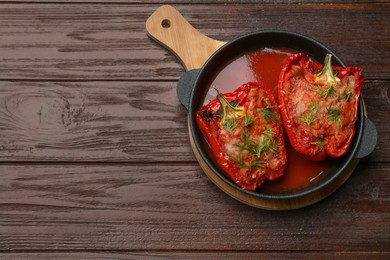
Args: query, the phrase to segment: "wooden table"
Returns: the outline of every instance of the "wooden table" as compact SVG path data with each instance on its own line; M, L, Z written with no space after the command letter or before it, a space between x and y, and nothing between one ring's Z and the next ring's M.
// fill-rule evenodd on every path
M361 162L349 180L330 197L314 205L298 210L277 212L252 208L229 197L215 186L202 171L192 152L187 131L186 112L176 97L176 83L184 70L176 58L146 35L145 21L164 1L110 1L106 0L32 1L0 1L0 259L20 259L207 258L305 258L390 259L390 253L390 12L390 1L357 1L348 5L340 0L324 1L314 0L309 4L299 0L257 1L233 1L207 0L170 1L194 27L212 38L227 41L239 35L258 30L287 30L310 36L328 46L348 64L362 67L366 79L363 92L369 118L375 123L378 131L378 141L376 150Z

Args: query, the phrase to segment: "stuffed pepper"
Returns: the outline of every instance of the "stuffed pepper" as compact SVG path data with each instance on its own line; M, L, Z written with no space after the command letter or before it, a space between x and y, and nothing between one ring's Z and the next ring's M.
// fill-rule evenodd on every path
M227 176L235 182L240 187L247 190L254 190L263 184L266 179L273 180L278 178L283 175L284 170L286 163L286 150L284 144L283 130L278 107L274 97L272 93L268 87L253 82L249 82L241 86L233 92L224 94L219 93L215 99L211 101L206 105L200 108L196 115L196 121L203 135L207 141L218 163Z
M362 69L355 67L350 67L344 68L331 65L331 55L327 54L323 66L309 59L307 55L303 53L299 53L290 57L287 61L281 72L278 84L278 90L281 113L285 129L291 144L296 151L304 155L309 159L314 160L322 160L328 156L337 158L345 154L349 147L355 133L355 124L357 117L359 98L363 83Z

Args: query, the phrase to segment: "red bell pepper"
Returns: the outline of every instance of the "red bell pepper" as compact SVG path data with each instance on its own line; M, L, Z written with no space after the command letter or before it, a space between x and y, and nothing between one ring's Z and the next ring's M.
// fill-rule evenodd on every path
M219 165L231 180L244 189L249 190L254 190L264 183L265 179L273 180L283 175L284 170L286 163L286 150L284 144L283 130L278 107L274 97L272 93L268 87L255 83L251 82L243 85L233 92L223 94L219 93L216 98L211 101L206 105L200 108L196 115L196 121L203 135L207 141Z
M298 53L290 57L287 61L281 72L278 84L278 88L279 100L282 118L289 140L295 150L312 160L323 160L328 155L332 157L339 157L346 153L349 147L355 132L355 123L357 119L358 104L363 82L362 69L355 67L350 67L344 68L331 65L331 55L327 54L325 61L323 66L310 60L306 54L302 53Z

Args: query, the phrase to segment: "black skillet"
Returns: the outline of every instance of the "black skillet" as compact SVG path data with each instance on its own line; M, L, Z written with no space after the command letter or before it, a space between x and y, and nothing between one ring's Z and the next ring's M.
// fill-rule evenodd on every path
M301 208L317 202L327 197L339 188L350 176L356 167L360 159L368 155L374 150L377 139L376 127L367 118L362 96L359 103L358 117L355 136L347 153L338 160L336 165L332 167L315 182L307 187L287 193L272 194L255 191L247 191L240 188L229 179L225 175L215 162L208 146L199 130L195 120L195 114L203 104L205 95L209 87L210 79L214 77L218 70L233 58L251 50L257 50L265 48L286 48L305 53L315 60L322 61L327 53L333 54L332 65L346 67L341 59L327 47L316 41L305 36L290 32L280 31L256 32L239 37L227 43L214 40L202 34L191 26L176 9L168 5L164 5L157 9L146 22L146 28L149 36L173 52L179 59L187 71L180 78L177 89L178 98L188 111L188 127L191 144L195 155L199 163L206 174L219 188L232 197L254 207L273 210L283 210Z

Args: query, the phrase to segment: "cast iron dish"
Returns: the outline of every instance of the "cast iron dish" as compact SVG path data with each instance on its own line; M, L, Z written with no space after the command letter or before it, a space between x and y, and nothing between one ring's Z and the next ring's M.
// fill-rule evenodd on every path
M283 210L301 208L317 202L327 197L339 188L350 176L361 158L365 157L374 150L377 139L376 127L366 118L363 97L360 98L355 137L347 153L337 160L337 164L328 170L319 180L307 187L287 193L276 193L268 194L263 192L243 190L230 180L222 171L213 159L208 145L205 141L197 125L195 118L196 113L202 105L212 77L231 59L247 51L266 48L286 48L305 53L314 60L322 61L327 53L333 54L332 65L346 67L341 59L327 47L312 39L295 33L282 31L256 32L239 37L227 43L216 42L216 50L200 68L196 69L197 65L186 61L170 42L160 36L171 36L165 32L167 26L176 33L182 30L189 32L186 28L175 27L175 23L182 22L177 19L184 19L175 9L169 6L162 6L147 20L147 29L150 36L166 46L177 55L187 70L180 78L177 89L178 98L188 111L188 124L190 139L195 155L205 173L219 188L232 197L246 204L259 208L274 210ZM155 29L162 30L161 35L156 35ZM179 40L183 39L184 35L179 35ZM181 26L190 26L187 23Z

